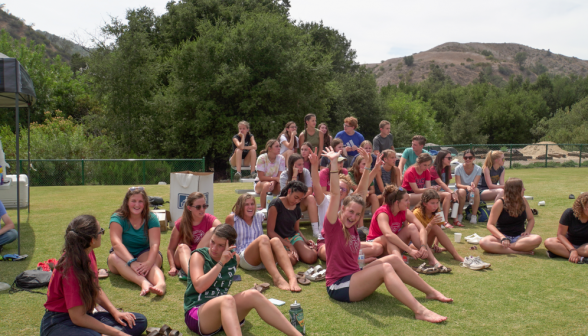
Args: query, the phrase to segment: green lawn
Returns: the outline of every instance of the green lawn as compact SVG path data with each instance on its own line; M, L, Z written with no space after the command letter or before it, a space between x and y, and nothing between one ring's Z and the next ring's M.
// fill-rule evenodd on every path
M422 276L434 287L455 300L452 305L425 300L423 294L411 288L414 296L429 309L449 317L448 322L438 325L415 320L411 311L390 295L383 286L363 302L349 304L337 302L328 298L323 282L311 284L298 294L280 291L273 287L265 293L266 297L279 299L288 302L279 309L286 315L290 304L296 300L301 303L304 310L308 335L355 335L420 334L449 335L460 334L588 334L586 315L588 265L574 265L562 259L554 260L546 258L544 245L537 248L535 256L486 255L480 251L469 251L470 244L462 243L456 247L462 255L480 255L484 261L492 262L492 268L485 271L472 271L461 267L446 253L436 255L440 261L454 270L451 274ZM65 228L71 219L80 214L94 214L105 228L111 214L120 205L127 186L78 186L74 187L36 187L31 189L31 214L21 210L21 231L22 253L30 256L22 262L0 262L0 281L10 283L22 271L35 268L37 262L60 256ZM558 220L564 209L571 206L570 193L578 195L587 189L585 170L576 168L507 170L507 175L522 178L525 183L526 193L535 197L531 205L539 210L534 232L545 238L555 236ZM185 284L176 278L168 277L168 293L163 297L139 297L139 287L124 280L118 276L111 275L108 279L101 280L101 286L114 304L128 311L141 312L147 316L150 326L160 326L165 323L180 330L186 335L192 335L184 324L182 303ZM0 292L0 313L2 320L2 335L37 335L44 308L45 296L23 292L12 294ZM250 188L250 184L215 184L215 215L222 221L230 211L237 197L233 189ZM231 294L250 288L254 282L272 282L266 272L245 272L239 268L243 281L233 283ZM261 321L254 311L248 317L242 332L247 335L272 335L278 333ZM484 224L471 225L466 222L466 227L445 232L462 232L465 237L475 232L483 236L488 234ZM111 244L106 234L102 247L96 250L99 267L106 267L106 258ZM169 197L169 186L146 186L148 195ZM171 235L169 231L162 234L161 250L164 255ZM16 242L5 247L4 253L16 253ZM539 200L547 201L545 207L536 206ZM305 270L306 265L300 263L295 271ZM16 221L16 211L10 210L9 215ZM164 257L164 274L168 272L167 261ZM305 227L305 235L311 236L310 227Z

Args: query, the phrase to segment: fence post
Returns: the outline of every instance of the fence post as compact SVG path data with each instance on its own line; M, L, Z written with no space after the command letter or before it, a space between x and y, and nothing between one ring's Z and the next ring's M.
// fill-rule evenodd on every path
M510 161L509 168L512 168L512 143L510 146Z
M582 163L582 149L583 145L581 144L580 143L579 158L579 165L580 169L582 165L581 161Z
M81 162L82 172L82 185L85 185L85 170L84 161L82 158Z
M472 150L473 150L472 143L469 144L470 150L470 151L473 155L474 154Z
M546 148L545 159L545 166L547 169L548 154L548 144L546 144Z
M143 160L143 185L147 184L146 183L146 162L147 161Z

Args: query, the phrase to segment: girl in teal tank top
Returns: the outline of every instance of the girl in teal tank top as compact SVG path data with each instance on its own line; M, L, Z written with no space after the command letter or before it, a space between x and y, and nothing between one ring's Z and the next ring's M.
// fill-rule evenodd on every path
M238 257L234 251L237 234L234 228L227 224L221 224L214 229L209 247L200 248L192 252L190 260L186 291L184 298L185 322L189 329L200 335L212 335L224 330L229 335L241 335L240 328L246 316L251 309L255 309L265 322L287 335L302 335L289 322L281 312L259 292L255 290L249 290L233 295L228 295L238 263Z

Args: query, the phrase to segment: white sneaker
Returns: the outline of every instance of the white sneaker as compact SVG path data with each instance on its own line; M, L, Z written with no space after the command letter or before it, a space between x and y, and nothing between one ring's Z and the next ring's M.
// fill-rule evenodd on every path
M474 270L480 270L484 269L484 266L476 261L473 257L469 256L464 258L464 262L460 263L461 267L465 267Z
M471 244L479 244L479 243L482 238L482 237L477 236L479 237L475 237L468 239L466 239L467 242Z
M483 262L480 258L479 256L475 256L477 257L473 257L476 263L480 264L486 268L490 268L491 266L491 264L486 262Z
M476 224L477 222L477 217L476 215L472 215L470 219L470 223L472 224Z
M483 238L481 237L476 233L473 234L469 236L467 236L464 238L466 241L471 239L478 238Z

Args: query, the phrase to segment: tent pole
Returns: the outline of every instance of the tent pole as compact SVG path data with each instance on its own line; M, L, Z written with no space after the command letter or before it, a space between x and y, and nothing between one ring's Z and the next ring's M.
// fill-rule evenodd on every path
M28 160L27 176L28 178L27 184L28 194L27 192L28 198L28 202L27 200L28 208L27 206L29 215L30 213L30 209L31 205L30 200L30 195L31 175L30 171L31 167L31 163L30 144L30 102L27 106L28 124L27 122L28 144L28 156L27 154Z
M19 146L19 138L20 134L19 129L19 84L19 63L15 58L16 85L15 94L15 109L16 107L15 116L15 123L16 127L15 131L16 137L16 172L17 194L17 215L18 247L18 254L20 255L20 206L20 186L19 175L20 169Z

